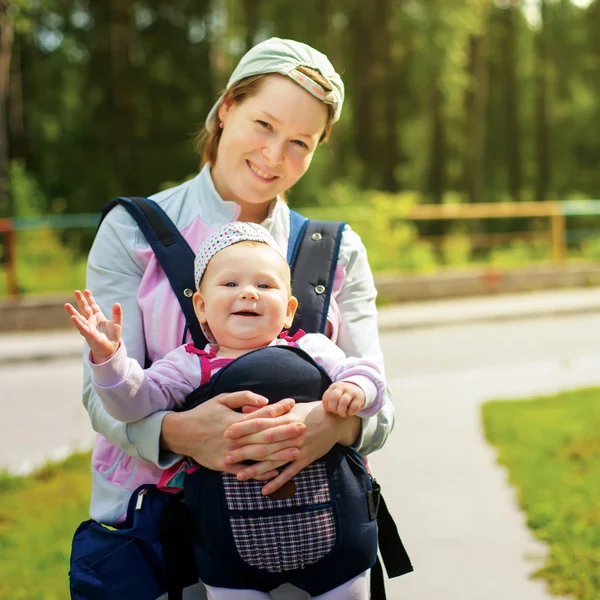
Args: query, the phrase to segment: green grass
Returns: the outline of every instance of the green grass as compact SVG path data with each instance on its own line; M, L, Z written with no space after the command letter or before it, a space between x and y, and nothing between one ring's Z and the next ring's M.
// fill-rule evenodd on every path
M569 595L578 600L596 600L600 598L600 389L584 389L555 395L551 397L512 401L495 401L483 405L483 421L487 438L499 450L499 461L508 468L510 480L517 488L520 504L526 514L528 525L537 537L549 546L549 555L546 563L535 575L548 581L551 593Z
M29 477L16 477L0 472L0 598L15 600L64 600L69 598L68 569L71 541L75 530L79 523L88 518L90 482L90 453L74 454L63 462L49 464L41 468Z

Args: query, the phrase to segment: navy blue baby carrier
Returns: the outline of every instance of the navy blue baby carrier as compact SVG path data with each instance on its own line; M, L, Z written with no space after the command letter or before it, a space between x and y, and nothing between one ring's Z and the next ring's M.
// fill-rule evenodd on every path
M82 523L74 535L71 558L70 583L72 600L154 600L167 591L169 600L181 600L183 588L201 580L212 586L270 590L287 581L315 595L321 594L372 567L372 600L385 600L383 573L377 555L378 544L389 578L412 572L412 566L375 480L371 478L357 452L337 444L327 455L294 477L295 493L286 499L264 498L259 492L264 483L249 481L241 483L231 476L202 468L186 476L183 493L169 494L143 484L131 497L124 525L111 530L92 520ZM259 349L235 360L187 398L186 410L222 392L250 389L268 397L272 403L284 397L295 397L297 401L311 401L322 396L330 381L326 373L302 350L288 346ZM323 333L344 223L310 221L291 210L288 258L292 269L293 291L301 306L289 334L300 330ZM188 329L198 349L207 344L194 314L192 302L194 252L156 202L141 198L116 198L104 208L103 217L117 204L124 206L140 226L172 286L186 319L185 341ZM314 527L313 544L301 549L294 545L294 531L304 527L303 539L310 539L305 530ZM251 537L266 526L277 543L270 549ZM286 372L283 386L281 373Z

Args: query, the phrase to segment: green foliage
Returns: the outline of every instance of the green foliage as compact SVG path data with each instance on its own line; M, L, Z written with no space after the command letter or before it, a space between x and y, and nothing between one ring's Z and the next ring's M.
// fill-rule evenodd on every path
M46 211L46 206L47 200L39 186L34 176L26 171L23 161L17 160L11 162L9 171L10 191L14 213L14 217L33 217L43 215Z
M0 475L0 597L18 600L63 600L68 597L68 564L72 536L79 523L88 518L90 479L90 453L74 454L64 462L46 465L27 477L16 477L5 473Z
M329 205L325 208L306 207L302 212L310 218L316 218L347 221L360 236L367 250L371 266L374 271L421 271L433 269L436 265L435 257L430 245L417 239L416 227L402 218L416 203L419 196L413 193L394 194L372 191L363 191L350 184L336 183L329 188L327 196Z
M600 589L600 507L598 503L600 492L600 443L597 435L600 425L600 389L584 389L548 397L514 401L496 401L485 404L482 410L486 438L498 449L499 462L507 467L511 483L517 486L520 504L526 514L528 525L536 536L550 546L546 564L536 574L547 581L553 594L566 596L579 600L597 600Z
M75 288L81 288L85 282L86 256L69 245L59 230L41 229L19 231L17 235L17 275L21 293L34 294L62 291L71 291ZM10 177L10 187L16 217L21 218L42 216L47 213L48 200L33 176L26 172L20 161L15 161L11 164ZM0 277L0 296L6 295L6 279Z

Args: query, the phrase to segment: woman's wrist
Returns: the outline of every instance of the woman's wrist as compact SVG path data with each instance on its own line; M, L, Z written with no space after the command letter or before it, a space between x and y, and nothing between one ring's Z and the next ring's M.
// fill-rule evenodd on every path
M163 417L160 440L160 445L161 449L170 451L176 454L187 455L187 447L182 441L185 437L185 431L186 421L184 413L180 413L170 412Z
M340 418L341 422L338 427L338 437L337 441L340 445L347 446L353 445L358 439L360 435L362 425L360 416L351 416Z

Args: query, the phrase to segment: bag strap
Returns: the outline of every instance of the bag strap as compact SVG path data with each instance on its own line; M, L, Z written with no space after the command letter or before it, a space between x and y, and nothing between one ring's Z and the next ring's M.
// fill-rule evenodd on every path
M172 221L159 205L154 201L147 198L137 197L118 197L107 204L102 211L101 222L112 208L118 205L123 206L136 222L150 245L156 257L165 273L178 300L186 320L186 327L190 332L196 346L202 348L208 343L197 320L193 307L192 298L195 288L193 267L195 254Z
M381 559L377 556L376 561L371 570L371 581L370 588L372 600L386 600L386 595L383 570L381 560L382 560L389 579L413 572L413 567L398 532L397 527L389 511L382 495L380 486L373 478L372 483L377 516L378 542Z
M325 333L328 312L343 231L346 224L342 222L311 220L307 219L290 210L290 238L288 248L288 259L291 265L293 294L298 300L300 307L289 330L292 335L300 329L310 333L314 332Z

